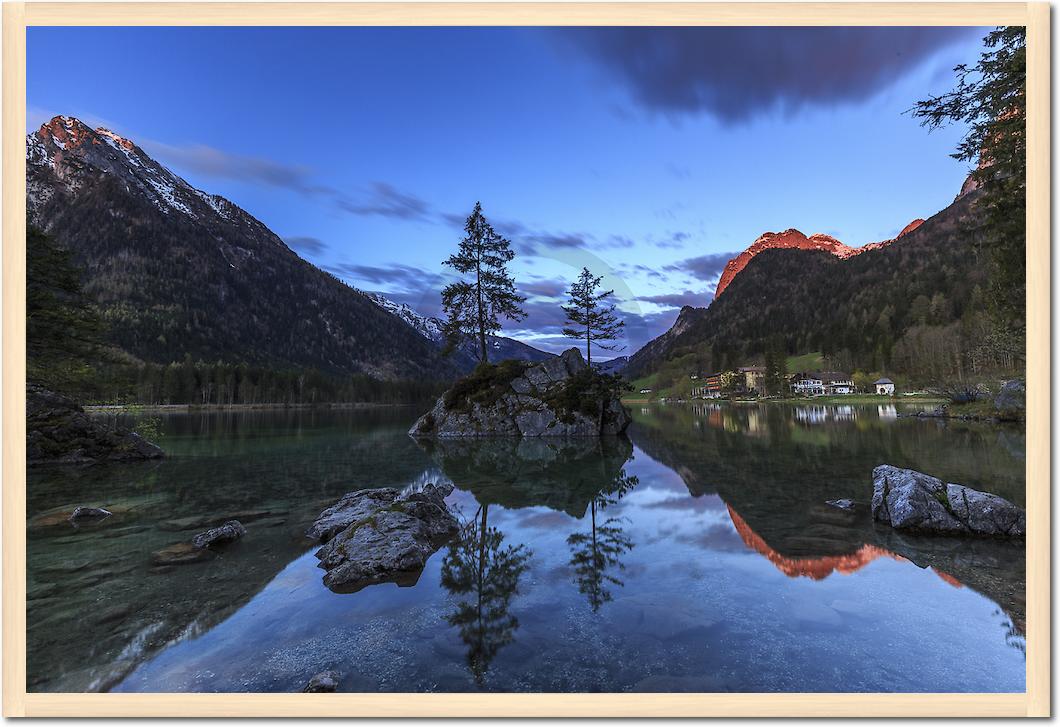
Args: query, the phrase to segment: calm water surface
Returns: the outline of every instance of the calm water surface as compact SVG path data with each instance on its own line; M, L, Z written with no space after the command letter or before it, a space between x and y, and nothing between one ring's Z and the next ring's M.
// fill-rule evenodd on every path
M873 526L868 510L872 467L885 461L1024 501L1024 437L1021 430L899 417L895 406L746 406L693 404L635 408L629 440L532 441L488 440L420 446L404 434L418 413L411 409L190 414L162 416L162 444L171 456L161 463L31 471L28 490L28 686L31 691L295 691L324 668L341 672L343 691L1024 691L1025 564L1023 544L906 537ZM303 531L319 511L350 490L445 480L456 485L449 502L465 524L459 536L432 557L415 585L382 584L349 595L329 592ZM241 519L247 537L205 562L167 566L154 554L229 516ZM65 517L78 504L105 506L115 514L99 525L73 528ZM860 504L852 514L824 505L827 500L847 497Z

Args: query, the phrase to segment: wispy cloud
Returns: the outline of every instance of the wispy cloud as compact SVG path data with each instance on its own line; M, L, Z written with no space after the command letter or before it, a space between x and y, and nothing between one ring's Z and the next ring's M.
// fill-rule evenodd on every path
M686 290L682 292L662 294L638 297L638 301L651 303L670 308L680 308L686 306L702 307L709 303L714 291L696 291Z
M418 267L396 263L377 266L352 263L334 263L324 268L341 277L352 278L369 284L380 285L391 285L407 289L420 289L426 287L437 287L444 283L444 276Z
M427 220L432 214L430 204L413 193L398 189L389 183L381 181L370 182L360 189L345 191L314 181L315 171L310 166L286 164L259 157L235 154L202 144L176 145L148 140L140 144L146 151L169 165L207 177L289 190L308 197L318 198L347 213L359 216L378 216L406 220Z
M557 298L565 295L569 287L569 283L565 281L557 279L541 279L539 280L531 280L520 282L518 286L519 291L526 295L547 298Z
M399 190L384 182L373 182L366 194L359 197L350 198L336 195L336 202L341 209L356 215L377 216L408 220L426 220L430 212L430 205L424 200L413 194Z
M663 269L668 272L683 273L702 281L709 282L714 282L720 275L727 262L738 254L733 252L723 252L704 255L686 259L667 265Z
M297 251L308 254L321 254L328 246L319 238L307 236L291 236L283 239L288 246Z

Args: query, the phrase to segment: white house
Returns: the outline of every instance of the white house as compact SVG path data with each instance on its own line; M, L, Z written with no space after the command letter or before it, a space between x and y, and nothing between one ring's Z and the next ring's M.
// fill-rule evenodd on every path
M824 386L825 393L831 395L845 395L852 394L854 390L854 383L848 374L841 372L836 372L824 372L817 374Z
M895 390L895 386L894 382L887 378L881 378L874 382L874 386L876 394L881 395L893 395Z
M825 394L824 385L821 379L810 376L797 376L792 386L794 393L798 395L809 396L819 396Z

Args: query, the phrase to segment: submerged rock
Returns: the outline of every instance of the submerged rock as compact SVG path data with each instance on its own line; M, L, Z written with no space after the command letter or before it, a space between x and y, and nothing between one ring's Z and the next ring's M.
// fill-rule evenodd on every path
M394 582L400 585L414 585L427 561L458 529L458 522L445 505L444 498L452 492L452 485L427 484L422 489L402 492L390 487L346 494L339 502L324 511L307 531L307 535L325 543L315 554L326 573L323 579L326 586L336 592L352 592L376 583Z
M241 538L246 534L246 530L242 524L236 520L230 520L219 526L193 536L192 543L194 547L202 549L215 545L230 543Z
M201 562L213 558L214 554L207 549L197 547L191 543L181 542L163 548L151 554L151 563L155 566L166 566L183 565Z
M329 693L337 691L341 675L336 671L332 670L328 670L319 673L313 676L302 690L305 693Z
M33 384L27 384L27 465L55 463L89 463L105 461L129 461L161 458L165 455L161 449L134 432L123 429L110 429L88 416L80 406L70 399Z
M113 515L110 511L103 508L81 506L77 506L68 519L76 523L80 521L96 521L104 519Z
M882 465L873 469L873 488L872 511L874 519L898 529L928 534L1020 537L1025 534L1026 520L1024 510L1001 497L953 483L946 484L937 478L912 470Z
M617 378L591 371L578 350L571 348L558 357L535 364L517 361L505 361L500 364L480 366L473 374L458 382L437 400L435 406L414 424L408 434L418 437L518 436L522 437L615 435L624 432L632 419L621 403Z
M830 500L825 503L828 505L838 509L850 511L855 509L855 504L853 500L844 498L845 499Z

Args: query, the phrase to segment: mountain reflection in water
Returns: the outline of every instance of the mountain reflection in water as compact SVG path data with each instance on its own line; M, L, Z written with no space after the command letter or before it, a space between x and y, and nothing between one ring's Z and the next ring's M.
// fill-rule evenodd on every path
M883 462L920 469L1023 502L1022 431L889 416L874 407L694 406L637 410L629 439L539 440L485 439L415 443L404 434L415 413L395 410L164 417L165 445L174 456L154 466L30 472L28 561L29 685L30 691L295 691L323 668L340 671L342 691L880 691L1019 691L1023 687L1024 563L1022 543L907 537L874 526L868 511L872 467ZM347 491L363 487L402 486L448 479L457 487L449 502L463 520L459 534L430 560L415 587L374 586L351 595L328 592L302 531L319 511ZM152 554L197 532L206 520L240 513L248 536L208 561L178 566L158 565ZM61 514L76 504L112 505L115 516L92 528L73 530ZM844 496L860 503L851 513L824 504Z

